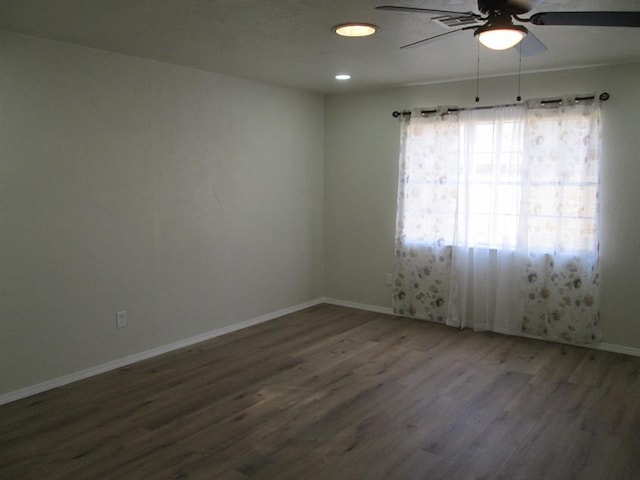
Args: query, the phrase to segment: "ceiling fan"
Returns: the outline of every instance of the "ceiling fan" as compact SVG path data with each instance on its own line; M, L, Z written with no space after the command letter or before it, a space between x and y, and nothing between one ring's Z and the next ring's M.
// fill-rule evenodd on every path
M410 48L429 44L456 33L472 30L482 44L494 50L502 50L514 47L518 48L522 56L529 56L544 52L547 48L535 35L522 25L514 24L514 20L521 23L529 23L539 26L580 26L603 27L640 27L640 11L584 11L542 12L536 13L527 18L520 17L532 9L535 0L478 0L479 14L472 11L464 12L426 8L395 6L378 6L377 10L416 13L423 13L439 15L433 20L444 19L447 26L457 25L462 27L406 45L400 48Z

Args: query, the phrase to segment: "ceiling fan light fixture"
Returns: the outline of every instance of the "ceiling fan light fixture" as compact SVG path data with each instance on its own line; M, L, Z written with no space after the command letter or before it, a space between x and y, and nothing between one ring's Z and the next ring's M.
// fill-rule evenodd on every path
M332 29L337 35L349 37L363 37L373 35L379 29L376 25L364 23L344 23L336 26Z
M523 40L527 33L527 28L520 26L510 25L508 26L488 26L478 28L475 33L481 43L488 48L495 50L505 50L513 47Z

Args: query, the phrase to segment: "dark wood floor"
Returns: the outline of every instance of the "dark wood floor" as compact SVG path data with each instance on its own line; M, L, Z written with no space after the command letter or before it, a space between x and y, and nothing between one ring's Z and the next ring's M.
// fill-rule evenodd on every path
M473 333L427 323L327 305L323 305L0 407L0 479L149 479L182 478L231 480L252 479L510 479L640 479L640 358L488 333Z

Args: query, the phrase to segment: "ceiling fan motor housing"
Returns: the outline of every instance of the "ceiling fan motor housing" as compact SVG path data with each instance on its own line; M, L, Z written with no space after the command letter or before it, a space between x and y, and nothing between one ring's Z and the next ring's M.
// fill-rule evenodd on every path
M497 14L518 15L526 13L530 10L526 5L528 2L524 1L504 0L478 0L478 8L482 14L492 16Z

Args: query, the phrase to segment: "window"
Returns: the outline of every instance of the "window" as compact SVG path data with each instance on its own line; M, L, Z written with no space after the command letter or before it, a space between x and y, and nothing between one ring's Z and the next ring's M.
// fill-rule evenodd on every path
M414 116L403 124L400 163L393 300L394 313L443 322L451 326L544 336L567 342L592 343L603 338L599 320L599 265L597 233L600 105L588 103L529 109L526 105L473 110L427 117Z
M459 245L497 249L513 249L520 245L532 250L565 252L593 250L597 244L598 151L593 132L594 117L585 114L584 108L526 109L514 107L500 110L476 110L412 121L406 132L404 164L404 196L399 220L406 244L420 244Z

